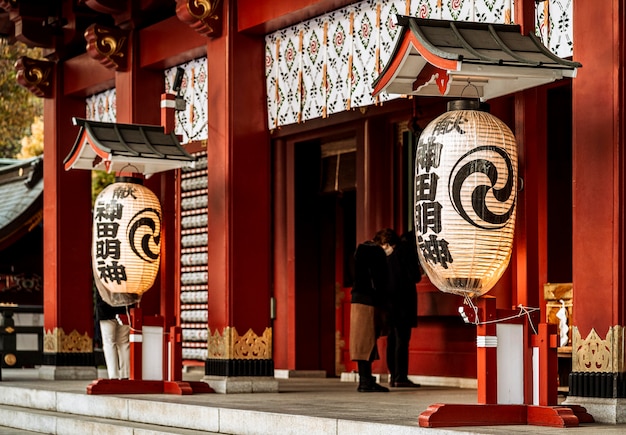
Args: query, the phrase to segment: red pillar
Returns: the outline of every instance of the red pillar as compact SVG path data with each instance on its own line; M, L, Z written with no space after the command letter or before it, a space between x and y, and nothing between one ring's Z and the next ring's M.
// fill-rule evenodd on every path
M212 333L218 331L221 335L227 327L234 327L241 336L250 329L260 336L270 324L271 228L271 166L269 142L265 113L264 38L260 36L249 36L237 32L235 2L224 1L224 29L221 36L207 39L208 99L210 107L208 114L208 190L209 194L208 215L208 325Z
M624 177L626 170L624 127L626 107L624 72L624 49L626 42L623 1L606 1L600 9L586 2L573 2L573 25L576 60L583 64L572 84L573 116L573 214L572 218L573 284L573 371L570 378L570 396L618 398L626 383L623 378L624 356L620 335L624 332L626 319L624 250L626 246L624 221L626 199ZM603 402L604 411L597 413L611 423L624 423L624 405L607 400ZM605 354L599 359L594 351L599 339L607 341L602 344ZM593 330L598 334L585 341ZM592 361L591 365L586 368L582 361Z
M273 356L276 368L292 370L296 370L296 350L297 346L295 330L295 319L296 307L295 298L289 291L295 287L294 236L294 209L287 204L293 204L294 192L293 180L288 174L293 174L293 143L281 139L274 141L273 152L274 184L273 182L274 211L273 216L274 228L279 229L273 232L274 273L273 288L276 304L276 317L273 324L274 352Z
M141 308L131 308L130 313L130 318L128 320L131 327L131 330L129 338L130 344L130 380L142 380L142 358L143 354L142 350L143 334L142 330L143 328L143 314Z
M598 8L586 2L576 2L573 7L575 17L573 22L576 60L583 64L573 82L573 243L574 323L584 339L593 328L603 338L611 325L624 325L626 306L624 302L624 185L624 115L626 107L624 96L624 40L623 1L612 0Z
M64 94L64 81L63 62L55 66L53 97L45 100L44 105L44 303L44 366L55 367L41 376L57 379L64 378L93 378L95 374L93 352L93 341L94 320L91 265L89 252L91 248L91 182L90 173L86 171L65 171L63 163L76 139L77 130L70 121L74 116L85 117L85 98L74 98ZM77 371L76 366L85 368Z
M476 326L477 334L477 403L482 404L497 404L497 342L496 323L482 323L485 322L493 322L496 318L496 299L489 296L483 296L477 300L478 314L481 324Z
M150 46L139 42L140 32L131 32L129 37L128 66L127 71L119 71L115 73L116 96L116 119L117 123L161 125L161 97L164 91L165 83L163 70L158 68L144 68L141 64L141 49L149 50ZM175 228L175 170L170 170L153 176L145 180L145 185L159 197L162 209L162 244L160 266L160 272L152 288L143 295L141 305L145 314L158 314L164 317L167 327L175 325L175 263L174 250L176 233Z
M545 323L538 324L537 344L536 344L539 349L539 405L544 406L552 406L558 404L558 381L557 344L558 336L557 325Z

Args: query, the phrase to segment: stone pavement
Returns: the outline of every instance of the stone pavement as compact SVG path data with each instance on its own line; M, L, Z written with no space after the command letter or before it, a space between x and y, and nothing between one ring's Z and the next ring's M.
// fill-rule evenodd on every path
M65 434L103 433L136 435L143 434L197 434L218 433L241 434L330 434L334 435L405 434L449 435L472 434L626 434L626 425L585 424L574 428L552 428L533 426L505 426L450 428L419 428L417 416L430 405L436 403L456 404L476 403L476 390L444 387L424 386L418 389L393 389L388 393L357 393L355 383L343 382L335 378L301 378L279 379L279 393L207 394L185 395L148 394L126 395L87 395L85 390L90 381L59 381L39 380L36 369L3 369L0 389L0 434L17 434L42 433ZM187 380L198 380L198 373L185 375Z

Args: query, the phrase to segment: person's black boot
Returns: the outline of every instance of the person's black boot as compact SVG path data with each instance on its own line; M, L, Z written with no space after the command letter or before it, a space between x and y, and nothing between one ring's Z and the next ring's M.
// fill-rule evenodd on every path
M363 384L359 384L359 386L357 390L359 392L389 392L389 389L375 382L375 380L372 380L371 382Z
M420 384L415 383L410 380L407 378L400 380L390 382L390 386L400 388L419 388Z
M366 378L360 376L359 385L357 389L358 392L389 392L389 389L376 383L375 379L372 375Z
M389 392L389 389L380 385L376 383L375 379L371 373L371 361L367 361L357 360L359 375L359 385L357 389L358 392Z

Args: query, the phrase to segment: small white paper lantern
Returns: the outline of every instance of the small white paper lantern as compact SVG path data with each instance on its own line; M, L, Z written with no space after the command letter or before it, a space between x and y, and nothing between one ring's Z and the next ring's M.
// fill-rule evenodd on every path
M142 179L122 177L99 193L94 206L93 225L92 264L97 286L102 296L103 289L114 294L122 293L140 295L150 288L153 284L159 269L161 240L161 208L158 198L147 188L141 184Z
M476 99L449 102L448 111L431 122L421 134L416 153L415 178L415 222L418 253L422 266L433 284L442 291L469 297L478 297L489 291L503 274L510 260L514 235L517 188L517 153L515 137L509 128L499 119L480 109L480 104Z

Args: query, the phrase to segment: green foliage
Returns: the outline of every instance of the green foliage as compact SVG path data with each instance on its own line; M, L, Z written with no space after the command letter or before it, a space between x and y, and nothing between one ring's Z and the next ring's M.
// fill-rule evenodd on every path
M33 58L42 58L41 49L28 47L22 43L8 44L6 40L0 38L0 120L0 158L14 158L20 151L22 138L31 135L31 126L37 117L43 115L43 100L36 97L17 83L16 78L15 62L22 56L27 56Z
M97 197L104 188L115 181L115 173L108 173L105 171L92 171L92 208L95 203Z

